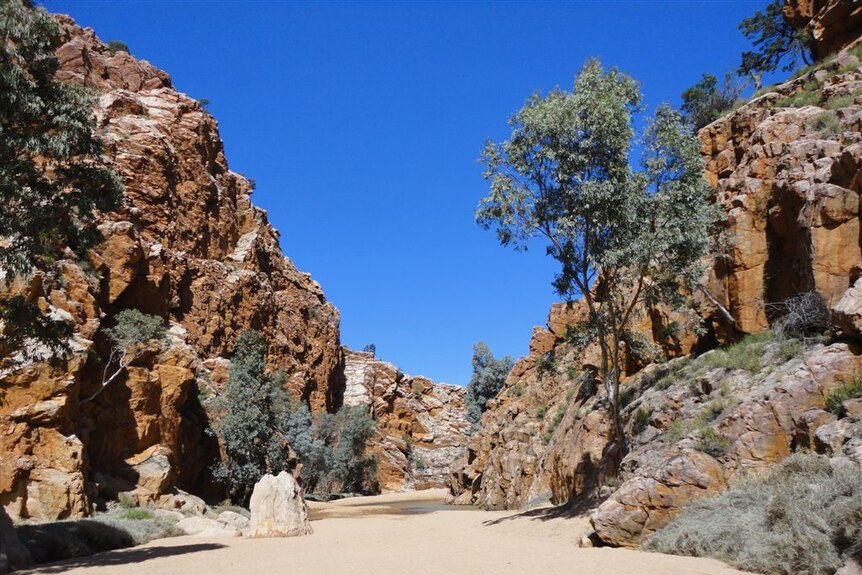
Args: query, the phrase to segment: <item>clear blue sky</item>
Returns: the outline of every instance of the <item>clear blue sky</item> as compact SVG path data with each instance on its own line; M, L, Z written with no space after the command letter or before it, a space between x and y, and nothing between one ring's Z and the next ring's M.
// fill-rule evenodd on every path
M498 246L494 234L475 225L472 211L487 189L476 160L485 140L507 137L507 119L532 92L571 87L573 77L587 58L594 56L638 78L650 109L664 100L678 105L680 93L706 71L720 74L735 67L746 44L736 25L767 1L444 2L307 3L270 1L146 1L44 0L49 11L68 13L103 38L126 41L133 53L170 73L177 88L193 97L211 99L210 110L219 121L230 167L256 180L255 202L266 210L281 235L282 248L300 269L311 273L341 312L342 342L356 349L375 342L379 356L409 372L463 385L470 379L472 343L484 339L496 354L525 355L533 326L544 324L550 304L557 300L550 285L556 267L540 247L523 254Z

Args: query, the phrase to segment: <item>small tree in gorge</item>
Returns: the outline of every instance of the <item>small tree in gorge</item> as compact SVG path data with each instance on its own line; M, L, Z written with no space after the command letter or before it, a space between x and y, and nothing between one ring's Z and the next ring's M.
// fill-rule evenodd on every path
M801 62L807 65L813 62L810 32L804 29L795 29L784 17L782 0L772 0L763 11L757 11L750 17L743 20L738 27L753 44L756 50L743 52L741 65L738 70L738 75L751 77L755 84L755 90L761 89L761 74L776 71L783 60L782 70L791 71Z
M88 397L82 400L82 403L91 401L101 394L108 385L120 376L131 363L140 357L145 350L148 343L165 341L165 329L163 319L157 316L148 315L134 309L126 309L117 314L114 327L103 330L111 345L110 354L104 366L102 382L98 390Z
M474 343L472 362L473 374L466 390L466 405L468 417L473 424L478 423L482 414L486 409L487 402L496 396L502 388L507 376L513 365L513 360L509 355L499 359L495 358L489 347L483 342Z
M717 212L707 203L708 187L702 176L703 165L697 140L688 130L680 115L667 106L660 106L642 134L643 167L635 172L628 163L634 135L633 115L640 110L641 96L636 81L614 69L605 71L598 61L589 61L577 76L571 93L557 89L546 96L535 95L510 119L511 139L497 144L489 141L481 158L487 166L484 176L490 183L490 194L481 201L476 213L478 223L487 229L495 227L501 243L525 250L530 239L543 238L547 243L547 253L559 262L561 268L552 285L565 298L583 297L588 309L588 328L595 336L601 351L599 374L608 398L620 458L627 450L621 416L620 388L622 345L633 318L647 306L663 302L681 306L681 290L694 287L701 275L700 260L708 251L708 233Z

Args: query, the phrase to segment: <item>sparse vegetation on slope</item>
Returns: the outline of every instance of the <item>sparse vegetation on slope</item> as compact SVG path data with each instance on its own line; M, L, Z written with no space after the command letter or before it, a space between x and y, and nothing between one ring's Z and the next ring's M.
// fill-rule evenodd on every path
M846 556L862 559L862 475L858 466L846 460L831 460L823 455L798 454L790 457L781 465L760 476L740 483L714 498L697 500L685 508L680 516L645 542L646 549L674 554L713 557L740 568L770 575L830 575L841 566Z

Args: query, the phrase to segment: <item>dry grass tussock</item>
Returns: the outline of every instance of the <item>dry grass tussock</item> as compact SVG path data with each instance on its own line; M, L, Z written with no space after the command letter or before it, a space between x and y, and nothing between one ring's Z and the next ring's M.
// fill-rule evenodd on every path
M175 527L174 522L155 517L144 509L127 509L119 507L108 512L97 514L93 518L81 520L69 520L35 524L23 524L16 527L16 531L20 540L30 551L36 563L52 562L72 558L88 556L99 552L139 545L155 539L174 536L183 534Z
M847 460L831 460L823 455L797 454L790 457L781 465L758 477L741 482L717 497L694 501L676 519L645 542L644 548L665 553L717 558L741 569L772 575L831 575L840 567L848 555L862 561L862 473L858 466Z

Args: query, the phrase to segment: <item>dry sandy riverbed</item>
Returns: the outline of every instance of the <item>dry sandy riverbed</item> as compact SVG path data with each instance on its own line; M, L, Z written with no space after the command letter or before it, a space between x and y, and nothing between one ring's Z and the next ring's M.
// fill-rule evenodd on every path
M191 574L215 575L238 574L266 575L281 573L318 575L337 574L483 574L539 574L556 573L595 575L727 575L743 573L713 560L671 556L612 548L582 549L575 545L588 525L585 516L561 517L556 510L546 509L522 513L494 512L442 507L443 489L422 492L355 498L328 503L310 503L314 534L302 538L266 539L180 537L155 541L144 546L99 554L91 557L47 565L24 573L156 575Z

